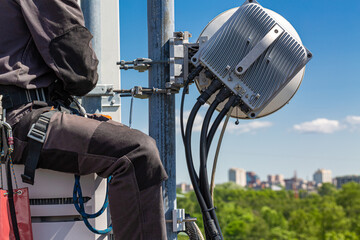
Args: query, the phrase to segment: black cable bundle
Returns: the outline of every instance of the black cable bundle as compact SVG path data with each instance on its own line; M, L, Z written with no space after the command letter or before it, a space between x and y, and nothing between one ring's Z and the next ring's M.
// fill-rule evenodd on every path
M185 148L186 158L189 174L193 185L194 191L196 195L202 211L207 240L208 239L215 240L223 240L223 238L211 197L207 173L207 158L210 145L214 135L221 121L232 106L239 104L239 98L232 95L231 91L222 84L218 79L214 78L209 86L200 96L191 111L187 123L185 132L184 134L183 117L183 109L185 94L188 89L188 84L203 70L203 66L199 66L189 76L184 88L181 103L181 128L183 140ZM211 96L218 91L219 91L207 112L203 122L200 141L200 166L199 177L194 169L191 145L191 138L192 130L195 118L201 106L208 101ZM227 99L229 99L224 108L216 119L208 134L211 118L218 105Z

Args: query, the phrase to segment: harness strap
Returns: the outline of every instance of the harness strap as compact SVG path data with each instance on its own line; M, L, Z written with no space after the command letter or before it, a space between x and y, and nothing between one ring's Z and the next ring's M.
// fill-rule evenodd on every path
M34 183L35 171L37 167L40 156L41 151L45 140L47 131L51 118L57 111L52 110L42 113L39 118L32 126L27 136L29 137L27 158L25 164L24 174L21 175L23 182L33 185Z
M48 89L46 88L30 89L31 90L20 88L15 86L7 85L1 85L0 90L0 94L4 95L3 96L2 102L2 106L4 109L8 109L16 107L25 104L35 101L41 101L45 102L49 100L48 93Z

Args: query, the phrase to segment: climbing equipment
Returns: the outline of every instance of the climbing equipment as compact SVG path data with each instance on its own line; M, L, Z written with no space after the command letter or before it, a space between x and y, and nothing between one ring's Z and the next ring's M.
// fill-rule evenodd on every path
M54 108L53 110L47 111L41 114L37 121L32 125L27 135L29 139L28 144L28 152L25 164L24 174L21 175L23 182L33 185L34 183L35 171L37 167L40 156L41 150L43 146L46 136L47 131L51 117L57 112Z
M73 193L73 199L74 205L79 214L81 215L83 220L85 224L88 228L91 231L96 234L107 234L112 231L112 225L110 225L107 229L103 230L98 230L91 226L88 219L92 219L97 217L101 215L105 210L108 206L108 185L111 179L111 177L110 176L107 180L106 197L103 205L101 209L97 212L93 214L89 214L85 212L83 196L82 195L82 191L80 183L80 177L79 175L75 175L75 181Z

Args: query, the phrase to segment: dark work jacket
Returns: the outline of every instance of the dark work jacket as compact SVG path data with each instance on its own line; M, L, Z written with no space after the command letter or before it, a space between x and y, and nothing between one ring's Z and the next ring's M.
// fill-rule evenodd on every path
M95 87L98 77L96 70L98 62L94 52L91 47L90 41L92 37L88 30L84 27L84 19L80 8L75 0L0 0L0 85L15 85L22 88L30 89L46 87L58 80L62 88L71 95L83 96Z

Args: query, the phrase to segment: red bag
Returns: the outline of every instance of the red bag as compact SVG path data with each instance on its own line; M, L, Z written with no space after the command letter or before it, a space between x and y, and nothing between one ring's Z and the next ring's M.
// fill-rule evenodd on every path
M28 188L22 188L13 190L14 194L14 200L16 215L20 237L21 240L33 240L30 209L29 197ZM8 191L6 190L0 189L0 240L15 240L15 236L14 236L9 206L8 197Z

